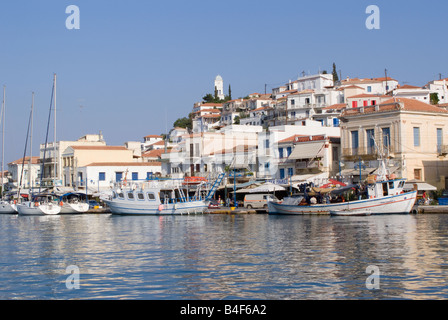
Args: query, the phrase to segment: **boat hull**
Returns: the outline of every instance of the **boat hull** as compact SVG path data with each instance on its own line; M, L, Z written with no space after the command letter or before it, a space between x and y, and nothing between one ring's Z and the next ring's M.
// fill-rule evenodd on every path
M1 203L0 206L0 214L17 214L17 206L14 204L5 203Z
M45 215L57 215L61 212L61 207L57 205L51 203L49 204L41 204L35 207L33 203L24 203L26 204L21 204L17 205L17 208L19 215L36 215L40 216Z
M204 201L180 202L175 204L157 205L149 205L145 203L140 204L138 203L129 203L129 201L112 201L104 200L110 209L111 213L115 215L176 215L199 214L203 214L207 210L208 206L208 202Z
M329 204L305 205L306 206L294 205L288 205L271 202L268 202L268 212L272 215L291 215L324 214L330 214L330 211L344 211L364 209L370 210L372 215L383 214L409 214L411 211L415 203L417 191L413 191L396 195L378 198L339 203Z
M87 203L73 203L75 204L69 203L63 203L62 207L61 208L60 214L79 214L86 213L89 209L89 204Z

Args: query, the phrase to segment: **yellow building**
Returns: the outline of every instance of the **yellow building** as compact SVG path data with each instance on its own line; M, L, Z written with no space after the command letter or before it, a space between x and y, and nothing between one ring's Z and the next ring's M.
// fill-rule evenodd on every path
M348 108L343 111L341 117L341 134L342 156L345 174L351 174L358 177L360 168L362 176L374 172L378 164L377 160L380 153L385 155L389 160L389 169L398 176L412 180L424 181L435 186L439 189L448 188L448 138L445 138L448 132L448 111L439 107L427 104L417 100L402 98L393 98L378 105L353 108Z

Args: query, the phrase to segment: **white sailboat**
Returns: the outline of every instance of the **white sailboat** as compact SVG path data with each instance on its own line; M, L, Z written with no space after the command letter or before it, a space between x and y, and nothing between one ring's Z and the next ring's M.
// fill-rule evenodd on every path
M61 207L59 204L58 198L53 194L39 192L37 195L29 195L30 199L26 202L17 205L17 208L19 215L58 215L61 211ZM53 92L52 99L54 102L54 108L56 111L56 74L54 74ZM47 138L46 140L45 145L44 158L42 163L41 176L41 183L44 171L45 157L47 144ZM50 113L51 115L52 104L51 102L50 107ZM56 143L56 132L55 135L55 139L54 143ZM48 139L48 130L47 132L47 137Z
M61 208L61 214L77 214L86 213L89 209L89 204L87 201L87 197L85 194L72 192L63 195L59 197Z
M0 120L1 118L2 128L2 167L1 165L2 175L1 192L2 192L1 196L0 205L0 214L16 214L17 212L17 208L15 203L11 201L5 200L3 199L4 191L4 175L3 177L4 171L4 133L5 123L6 101L6 88L4 85L3 90L3 97L1 113Z

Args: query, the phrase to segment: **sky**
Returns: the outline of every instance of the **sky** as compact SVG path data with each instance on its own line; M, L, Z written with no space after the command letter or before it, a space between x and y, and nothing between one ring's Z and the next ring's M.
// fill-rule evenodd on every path
M122 145L127 141L142 141L145 135L165 133L171 129L175 120L188 115L205 94L214 92L213 81L217 75L223 76L225 92L231 84L233 98L242 97L255 92L263 93L266 85L268 90L297 79L300 73L313 74L326 69L330 74L334 62L343 77L383 77L387 68L388 75L403 84L422 86L432 80L448 77L448 43L446 39L448 2L443 0L414 1L352 0L313 1L285 0L280 2L260 0L191 0L187 1L115 0L39 0L16 0L0 2L0 85L6 87L4 164L22 158L24 151L32 95L35 91L33 126L33 155L38 156L39 144L44 143L54 74L57 74L57 140L76 140L84 135L102 132L108 145ZM72 15L65 10L70 4L79 7L79 29L68 29L65 22ZM370 4L379 8L379 29L367 29L366 22L372 13L365 11ZM50 142L54 135L51 123Z

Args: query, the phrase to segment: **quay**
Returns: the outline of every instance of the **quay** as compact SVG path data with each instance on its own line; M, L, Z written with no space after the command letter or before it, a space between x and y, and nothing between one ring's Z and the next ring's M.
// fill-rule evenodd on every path
M448 205L422 205L420 206L414 206L413 211L412 209L411 213L422 214L433 214L448 213Z

